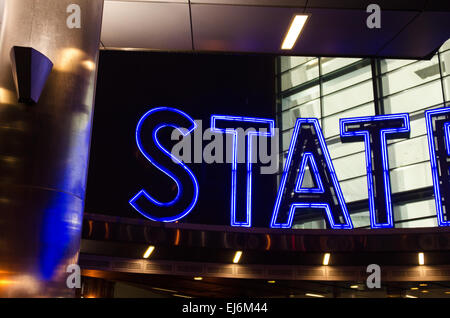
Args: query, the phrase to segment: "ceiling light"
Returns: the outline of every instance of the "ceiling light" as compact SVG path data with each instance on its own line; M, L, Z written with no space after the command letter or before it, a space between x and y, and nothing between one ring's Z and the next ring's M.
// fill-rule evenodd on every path
M189 296L179 294L173 294L174 297L185 298L194 298Z
M421 284L419 284L419 286L424 287L429 286L427 284L423 283Z
M305 296L311 297L324 298L325 296L323 295L310 293L306 293Z
M292 21L292 22L287 32L282 44L282 50L291 50L294 46L306 22L308 18L308 15L296 15Z
M168 289L154 287L151 289L155 290L169 293L177 293L177 291Z
M330 253L325 253L323 259L323 265L326 266L329 264L330 257Z
M236 251L233 261L233 263L237 264L239 262L242 255L242 251Z
M355 289L356 289L360 286L356 285L351 285L350 288Z
M424 265L424 253L420 252L419 254L418 252L418 257L419 265Z
M276 283L276 281L274 280L270 280L268 281L267 282L267 283L272 284Z
M419 298L417 296L407 295L404 296L407 298Z
M155 246L151 246L153 245L149 246L143 256L143 258L145 258L146 259L150 257L150 256L153 252L155 248Z
M426 290L423 290L420 292L424 293L428 293L430 291Z
M420 288L416 287L411 287L411 290L418 290Z
M199 281L203 280L203 277L194 277L194 280Z
M450 291L446 291L445 294L450 294Z

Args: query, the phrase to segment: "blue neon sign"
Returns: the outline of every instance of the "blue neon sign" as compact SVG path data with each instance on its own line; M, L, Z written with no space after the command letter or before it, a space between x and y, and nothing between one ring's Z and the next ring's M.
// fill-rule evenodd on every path
M440 226L450 226L450 193L449 189L450 185L450 174L449 170L450 166L448 160L450 156L450 140L449 136L450 118L450 108L440 108L426 111L425 116L428 138L428 142L431 168L438 224Z
M231 226L251 227L252 195L252 148L255 137L259 136L274 137L275 121L271 119L268 119L245 117L213 115L211 118L211 131L229 134L233 135L232 156L231 194ZM246 196L246 216L244 221L238 221L237 218L236 208L237 202L237 186L238 162L237 158L239 149L238 144L239 141L245 141L238 137L238 132L235 128L230 128L231 122L234 125L238 124L250 123L265 128L267 132L256 131L252 130L244 132L247 140L246 159L246 186L245 190ZM223 126L226 128L219 128L219 126Z
M142 155L155 167L174 181L177 187L177 193L174 199L168 202L161 202L142 188L129 202L134 209L147 218L154 221L169 222L174 222L184 217L192 211L198 199L199 191L198 183L193 173L184 163L174 156L166 149L162 146L158 138L158 132L162 129L168 127L179 130L182 135L186 136L196 129L196 123L190 116L178 109L166 107L161 107L152 109L143 115L137 124L136 133L136 143ZM182 184L179 177L157 160L155 154L159 154L161 151L168 159L165 164L172 166L172 169L177 168L179 175L184 174L185 179L189 179L189 182ZM150 133L153 143L143 143L142 139L146 137L142 132L144 125ZM180 128L189 127L187 130Z
M314 118L305 119L299 118L296 122L280 184L271 221L270 227L275 228L291 228L294 216L296 210L313 209L325 210L326 219L331 228L336 229L351 229L353 227L328 150L318 120ZM315 176L317 187L312 189L307 189L301 188L301 181L303 178L307 161L312 162L313 175ZM320 171L315 161L315 156L321 159ZM325 188L321 185L324 183L320 180L331 180ZM316 146L316 139L319 143L319 150ZM297 170L300 165L300 173L297 175ZM307 153L302 149L308 148ZM287 216L282 214L288 212Z
M323 193L325 192L314 156L311 152L304 152L302 162L300 168L300 172L298 175L296 184L294 192L298 193ZM312 170L311 174L314 179L315 187L309 188L305 188L301 185L303 185L304 178L306 171L306 167L309 162L310 166L310 170Z
M396 114L392 115L383 115L340 119L340 131L342 142L357 141L363 140L365 145L366 167L371 228L389 228L394 226L391 197L388 156L387 147L387 138L392 138L409 137L410 125L408 114Z
M291 228L296 212L301 217L302 211L323 213L328 226L333 229L352 229L353 226L339 182L318 120L314 118L297 118L270 221L271 228ZM136 145L145 159L174 182L177 192L173 199L168 201L159 200L156 195L142 188L130 201L130 205L143 216L155 221L172 222L182 219L193 210L199 198L199 187L196 177L187 165L170 153L161 143L158 137L160 131L167 128L179 130L183 136L187 136L197 128L196 124L190 116L178 109L167 107L157 107L145 113L139 121L136 128ZM398 138L409 138L410 124L408 113L387 115L347 118L340 120L340 134L342 142L364 141L365 151L370 221L372 228L388 228L394 226L387 144L387 139ZM252 227L252 199L259 194L252 192L252 149L256 137L275 137L275 123L273 119L219 115L211 115L211 131L231 135L233 139L231 173L230 226ZM431 168L436 205L438 226L450 226L450 161L450 118L450 107L425 111ZM241 141L245 143L245 163L241 164L237 159ZM249 124L266 130L247 130L239 137L238 128ZM308 170L311 174L313 187L304 186L305 175ZM237 182L237 173L245 173L246 182ZM243 194L245 201L241 208L237 198L239 193Z

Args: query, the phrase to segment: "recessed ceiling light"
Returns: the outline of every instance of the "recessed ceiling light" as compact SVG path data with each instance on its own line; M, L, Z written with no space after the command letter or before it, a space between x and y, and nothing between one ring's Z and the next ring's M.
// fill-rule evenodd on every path
M177 291L168 289L154 287L151 289L155 290L169 293L177 293Z
M419 286L424 287L428 286L428 284L422 283L423 284L419 284Z
M308 18L308 15L296 15L292 21L290 26L283 41L282 46L282 50L291 50L294 46Z
M416 287L411 287L411 290L418 290L420 288Z
M238 264L242 255L242 251L236 251L233 261L233 263L237 264L237 262Z
M419 265L424 265L424 253L420 252L419 254L418 252L418 257Z
M199 281L203 280L203 277L194 277L194 280Z
M407 295L404 296L407 298L419 298L417 296Z
M323 259L323 265L326 266L329 264L330 257L330 253L325 253Z
M155 248L155 246L151 246L153 245L149 246L143 256L143 258L145 258L146 259L150 257L150 256L153 252Z
M270 280L268 281L267 282L267 283L272 284L276 283L276 281L274 280Z
M356 289L360 286L356 285L351 285L350 288L355 289Z
M173 294L174 297L185 298L193 298L193 297L185 295L179 294Z
M305 296L311 297L324 298L325 296L323 295L310 293L306 293Z

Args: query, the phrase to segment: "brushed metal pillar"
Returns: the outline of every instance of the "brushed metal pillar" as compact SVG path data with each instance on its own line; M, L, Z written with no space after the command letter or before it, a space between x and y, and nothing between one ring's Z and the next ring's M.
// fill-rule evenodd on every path
M103 0L7 0L5 9L0 42L0 297L73 296L75 290L66 288L66 265L77 262L83 213L88 163L99 44L103 6ZM38 103L34 105L18 104L11 70L10 51L13 46L32 47L50 58L54 66ZM66 22L69 15L67 8L72 3L81 7L81 28L69 29Z

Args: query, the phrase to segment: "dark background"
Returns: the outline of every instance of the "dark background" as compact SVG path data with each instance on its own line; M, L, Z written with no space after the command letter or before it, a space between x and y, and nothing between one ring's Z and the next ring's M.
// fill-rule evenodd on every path
M154 107L165 106L181 109L193 118L203 120L203 130L209 128L211 114L263 117L275 119L275 58L270 56L191 54L177 54L146 52L101 51L100 55L90 160L85 211L91 213L128 217L144 218L127 203L140 189L145 188L150 194L161 197L173 188L171 181L148 162L139 152L135 142L135 130L137 123L143 114ZM199 183L199 199L195 208L181 222L230 225L230 215L231 164L187 164L195 175ZM253 226L269 227L276 191L276 175L259 175L259 165L255 164L253 172Z

